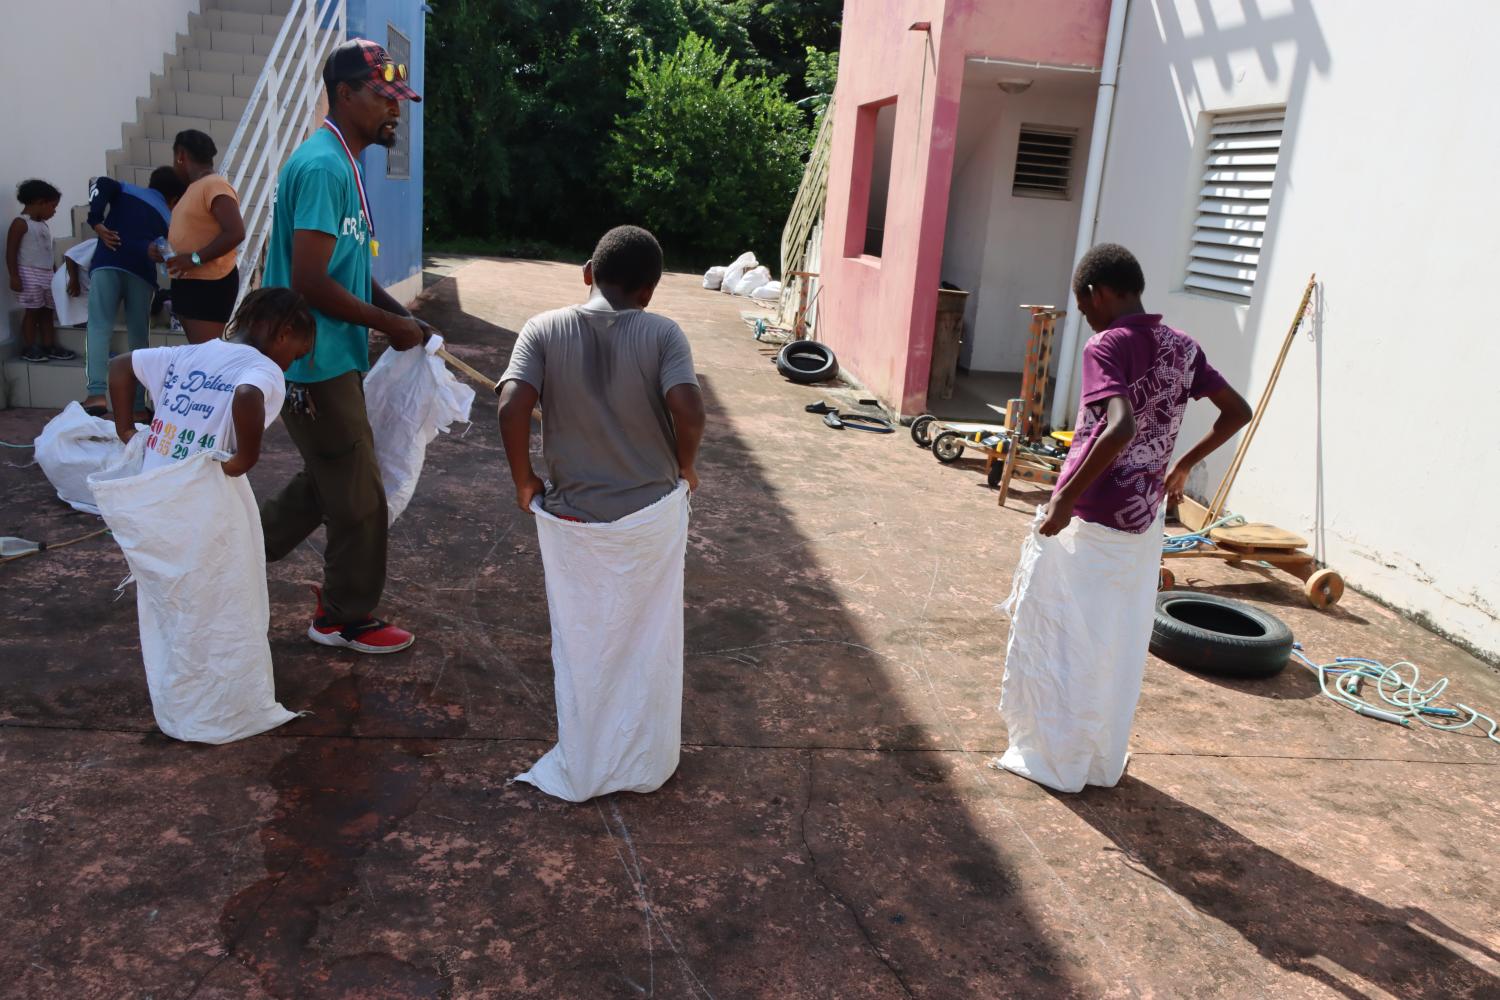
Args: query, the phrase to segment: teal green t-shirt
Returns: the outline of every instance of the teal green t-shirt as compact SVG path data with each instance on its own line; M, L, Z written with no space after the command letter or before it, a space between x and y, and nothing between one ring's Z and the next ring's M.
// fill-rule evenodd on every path
M292 241L294 230L310 230L331 234L336 241L328 266L328 275L356 297L367 302L371 299L371 255L369 222L362 208L355 176L343 147L330 130L321 127L291 155L279 175L262 284L272 287L291 287ZM366 372L369 368L368 329L334 318L314 310L318 333L313 351L290 367L285 376L289 382L311 383L325 381L351 371Z

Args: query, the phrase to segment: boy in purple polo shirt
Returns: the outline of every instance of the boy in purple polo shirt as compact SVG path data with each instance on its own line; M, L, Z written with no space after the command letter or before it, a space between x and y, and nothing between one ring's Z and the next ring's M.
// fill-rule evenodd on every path
M1008 607L1013 620L1000 705L1011 739L1000 766L1062 791L1079 791L1085 784L1114 785L1124 770L1129 731L1143 676L1160 557L1164 499L1180 500L1190 470L1244 426L1252 415L1247 403L1208 362L1196 341L1146 312L1140 298L1146 284L1141 267L1129 250L1114 243L1092 247L1077 267L1072 284L1078 308L1096 332L1083 351L1081 398L1074 442L1051 499L1026 544ZM1221 412L1211 431L1168 470L1188 401L1207 397Z

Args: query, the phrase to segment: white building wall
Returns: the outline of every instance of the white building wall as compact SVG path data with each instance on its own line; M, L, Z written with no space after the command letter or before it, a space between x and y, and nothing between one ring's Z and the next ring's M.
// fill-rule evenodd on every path
M87 201L87 180L105 172L105 153L122 145L121 126L137 119L136 99L150 96L151 74L162 72L164 55L175 50L176 35L188 31L188 14L199 11L200 0L0 0L0 79L7 95L6 136L0 143L0 193L5 199L3 220L6 226L21 206L13 200L17 183L34 176L48 181L64 193L52 226L55 238L70 236L70 207ZM0 344L12 337L20 322L8 281L0 283Z
M1271 404L1230 499L1231 509L1307 534L1320 556L1354 584L1493 658L1500 657L1500 530L1493 515L1500 475L1492 429L1500 346L1487 305L1497 253L1497 210L1491 173L1500 156L1500 116L1493 101L1492 40L1500 24L1500 8L1485 0L1453 0L1413 16L1377 16L1360 0L1135 0L1131 5L1096 238L1126 244L1141 258L1148 279L1147 305L1199 339L1211 360L1254 404L1267 380L1309 274L1316 271L1325 293L1321 308L1295 340ZM1286 104L1286 130L1257 282L1249 305L1182 290L1208 114ZM1194 473L1190 491L1211 495L1232 456L1232 444ZM1182 451L1205 432L1214 410L1202 404L1193 406L1179 442ZM1311 649L1312 656L1361 655L1395 658L1401 649Z
M992 79L968 84L963 89L942 277L971 293L966 306L965 341L960 360L969 370L1019 372L1023 366L1030 319L1020 304L1052 304L1066 308L1067 285L1097 86L1097 77L1082 74L1059 78L1060 74L1037 81L1030 90L1018 95L1003 94ZM1013 196L1012 187L1020 129L1022 124L1077 129L1072 189L1067 200Z

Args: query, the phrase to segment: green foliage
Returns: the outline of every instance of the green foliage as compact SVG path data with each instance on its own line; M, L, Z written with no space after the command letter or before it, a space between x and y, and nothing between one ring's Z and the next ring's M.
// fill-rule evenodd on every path
M808 103L820 117L830 103L837 78L839 53L835 50L824 52L812 46L807 46L804 80L811 96Z
M625 208L664 242L695 259L731 258L748 247L767 262L777 260L780 231L800 180L809 140L805 116L783 96L784 77L740 76L737 64L702 37L690 32L672 53L637 58L627 95L637 106L620 119L606 175L618 185Z
M630 94L634 67L673 52L692 34L736 64L735 81L759 81L753 94L733 98L752 106L756 121L781 120L768 110L789 79L804 79L809 47L837 49L839 0L434 0L427 40L425 188L428 237L435 241L498 239L587 248L611 224L647 216L632 209L643 200L626 187L608 182L608 167L617 157L616 125L642 110ZM804 145L788 156L785 142L759 145L739 128L707 123L686 130L704 141L717 134L799 166L805 151L806 133L793 128ZM766 216L752 242L758 248L774 245L791 198ZM668 243L668 254L687 252Z

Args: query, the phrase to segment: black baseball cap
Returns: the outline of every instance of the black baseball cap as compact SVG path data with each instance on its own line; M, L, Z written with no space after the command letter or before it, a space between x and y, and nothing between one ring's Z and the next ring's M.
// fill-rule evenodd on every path
M382 97L419 102L423 99L408 84L409 66L393 62L384 47L370 40L357 38L348 40L337 47L326 61L323 77L330 89L340 82L359 83L367 85Z

